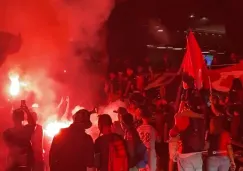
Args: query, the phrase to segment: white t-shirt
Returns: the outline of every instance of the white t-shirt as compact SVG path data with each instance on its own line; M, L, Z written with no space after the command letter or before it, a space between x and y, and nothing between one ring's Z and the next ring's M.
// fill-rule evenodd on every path
M148 161L147 170L151 171L155 171L156 169L156 157L155 144L157 136L156 130L150 125L142 125L138 127L137 130L139 134L140 138L144 144L147 148L148 154Z
M150 125L142 125L138 127L137 130L139 134L140 138L144 144L148 149L155 150L155 144L157 136L157 134L155 128Z

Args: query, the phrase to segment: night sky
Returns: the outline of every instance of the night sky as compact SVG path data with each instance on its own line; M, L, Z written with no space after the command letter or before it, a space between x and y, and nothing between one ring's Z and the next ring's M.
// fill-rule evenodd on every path
M218 25L224 25L226 29L227 51L234 52L242 54L243 25L241 23L243 16L243 5L240 1L212 0L209 1L205 0L198 1L188 0L180 1L172 0L168 1L158 0L129 0L118 3L111 13L108 23L108 49L111 59L118 58L133 58L133 57L137 58L146 56L147 50L146 46L149 37L148 34L147 27L149 19L154 18L160 19L162 24L166 26L170 30L186 30L190 27L192 27L192 23L189 17L192 13L198 18L206 17L210 20L209 24Z

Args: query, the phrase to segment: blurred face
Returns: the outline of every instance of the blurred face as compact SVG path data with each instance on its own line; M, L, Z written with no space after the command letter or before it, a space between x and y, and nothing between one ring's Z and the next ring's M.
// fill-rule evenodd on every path
M129 74L129 76L133 74L133 70L131 68L127 68L127 72L126 70L127 74L128 76Z
M156 102L156 106L159 110L160 109L162 105L166 105L167 103L168 102L164 99L161 99Z
M141 119L141 111L138 107L135 111L135 115L137 119Z
M143 72L143 67L142 66L138 66L137 71L139 73Z
M109 75L110 79L113 79L117 76L113 73L110 73Z
M129 108L133 111L137 109L136 105L132 103L130 103L129 106Z

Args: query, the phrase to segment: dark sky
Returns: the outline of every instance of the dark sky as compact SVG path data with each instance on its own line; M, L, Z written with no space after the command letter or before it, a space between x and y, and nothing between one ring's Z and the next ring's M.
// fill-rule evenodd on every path
M243 32L242 34L243 27L241 24L243 17L243 5L240 1L212 0L183 0L185 1L171 0L167 1L161 0L128 0L118 4L113 11L108 22L109 34L108 41L109 53L112 58L121 57L144 56L146 53L147 33L147 28L146 26L150 18L160 18L162 23L170 30L187 30L190 26L190 20L189 18L190 14L195 14L198 18L203 17L209 18L211 24L221 24L226 26L226 33L227 41L229 45L227 50L236 52L242 54L242 44Z

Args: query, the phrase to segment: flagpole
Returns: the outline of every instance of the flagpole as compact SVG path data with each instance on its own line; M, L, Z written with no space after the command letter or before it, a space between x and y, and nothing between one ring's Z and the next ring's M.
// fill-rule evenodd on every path
M212 97L212 88L211 79L209 75L208 76L209 86L210 90L210 94Z
M175 107L175 111L178 111L179 109L181 97L182 89L183 91L182 82L182 76L181 78L181 82L179 87L178 88L177 95L174 107ZM185 57L183 57L182 62L182 63L178 72L179 74L183 73L183 68ZM188 45L188 35L190 31L190 28L189 31L187 32L186 39Z

